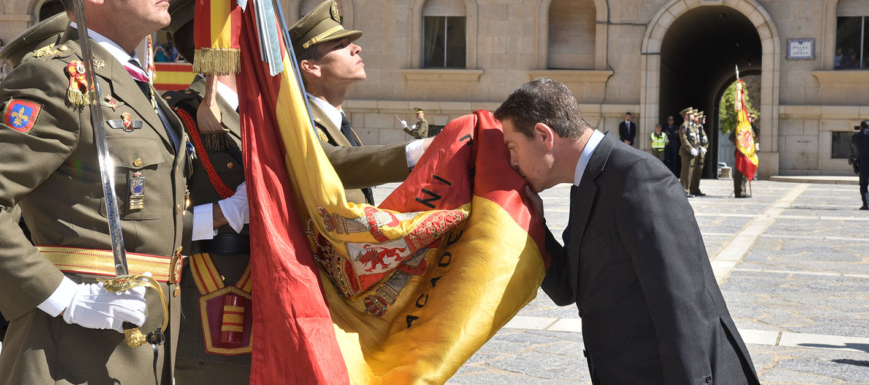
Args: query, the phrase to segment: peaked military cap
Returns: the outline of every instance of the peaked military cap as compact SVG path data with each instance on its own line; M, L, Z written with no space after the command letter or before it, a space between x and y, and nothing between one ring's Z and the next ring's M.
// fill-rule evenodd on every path
M316 7L289 28L289 32L295 52L299 52L312 46L324 42L340 39L347 37L353 42L362 36L362 32L354 30L347 30L343 28L338 10L337 2L333 0L327 0Z
M684 109L680 112L680 115L689 115L694 113L693 107L689 107Z
M69 20L66 12L60 12L34 25L27 29L15 38L0 51L0 61L8 61L13 67L17 66L26 54L50 44L57 43L61 34L66 30L69 24Z
M176 32L194 19L195 7L195 0L169 0L170 4L168 11L171 17L171 21L169 25L166 29L173 37Z
M696 116L699 118L701 118L705 116L704 112L702 111L700 111L696 113Z
M424 112L424 109L417 107L415 107L414 110L415 114L416 113Z

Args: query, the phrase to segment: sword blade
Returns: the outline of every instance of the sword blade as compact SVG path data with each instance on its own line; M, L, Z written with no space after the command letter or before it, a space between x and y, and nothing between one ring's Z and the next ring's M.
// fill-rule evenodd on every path
M109 230L112 246L116 276L125 276L129 274L119 213L114 188L114 180L113 163L109 154L105 128L103 124L103 117L99 101L101 90L94 69L85 15L82 0L74 0L74 7L76 16L88 90L87 96L91 103L89 105L100 169L101 182L105 198Z

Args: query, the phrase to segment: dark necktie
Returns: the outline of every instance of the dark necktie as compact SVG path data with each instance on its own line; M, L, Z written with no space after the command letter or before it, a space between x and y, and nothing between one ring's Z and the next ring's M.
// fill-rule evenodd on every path
M342 133L353 147L359 146L359 144L356 140L353 134L349 120L342 111L341 116L342 116L341 127L340 129Z

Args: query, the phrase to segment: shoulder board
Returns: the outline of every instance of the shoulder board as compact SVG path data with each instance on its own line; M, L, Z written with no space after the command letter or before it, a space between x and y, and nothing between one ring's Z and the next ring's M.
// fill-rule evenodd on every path
M198 107L200 95L196 92L188 89L188 90L173 91L169 91L163 94L163 97L166 101L171 107L175 107L179 106L183 102L188 102L189 104L193 104Z

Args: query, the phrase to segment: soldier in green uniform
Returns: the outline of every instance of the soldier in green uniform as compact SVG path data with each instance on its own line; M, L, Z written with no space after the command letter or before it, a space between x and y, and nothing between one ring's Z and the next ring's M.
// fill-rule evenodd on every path
M732 170L734 189L734 194L736 198L748 198L752 197L748 193L746 177L734 166ZM756 133L753 122L756 116L753 112L749 116L749 120L752 124L751 131L752 140L756 140ZM735 130L729 135L729 139L736 147L737 143L736 134ZM734 153L736 155L739 151L737 147ZM754 146L757 146L756 141Z
M121 2L86 2L94 72L103 92L97 101L85 98L84 67L76 26L68 27L56 45L47 45L29 53L0 86L0 107L4 112L0 128L0 310L11 321L0 355L0 384L110 383L131 384L155 384L171 384L180 311L177 285L183 229L188 216L184 215L186 176L189 169L185 138L178 118L147 83L147 76L136 61L135 48L143 39L169 23L168 9L150 1L133 0ZM154 352L150 347L128 348L122 330L123 321L141 325L144 333L160 328L164 312L157 292L140 288L110 294L98 280L115 274L91 113L86 103L95 103L104 115L109 154L114 164L114 188L127 252L130 274L151 273L169 301L169 325L164 343ZM35 248L27 239L9 209L19 205L31 230ZM71 1L62 2L73 20Z
M692 172L690 194L701 197L707 195L700 191L699 187L705 163L705 156L708 150L709 144L708 138L703 124L705 120L705 115L703 111L699 111L694 117L695 132L697 133L699 139L697 148L700 154L695 159L694 168Z
M313 119L324 147L337 147L330 158L345 188L348 202L373 204L373 194L368 186L404 180L430 143L431 139L417 140L380 146L364 146L352 127L341 106L349 87L367 78L360 54L362 48L353 43L363 32L344 29L340 22L337 5L334 0L327 0L316 7L291 27L289 32L307 94ZM349 157L359 160L362 155L367 161L344 161L336 163L335 159L345 159Z
M680 151L680 155L682 160L681 169L680 182L687 197L694 197L690 192L691 182L693 167L695 163L695 159L699 154L697 134L692 123L695 111L692 107L688 107L680 112L683 118L683 122L679 130L679 135L681 144Z
M424 139L428 137L428 124L424 116L424 109L417 107L414 110L417 118L417 122L409 128L406 121L402 120L401 122L404 131L412 136L417 139Z

